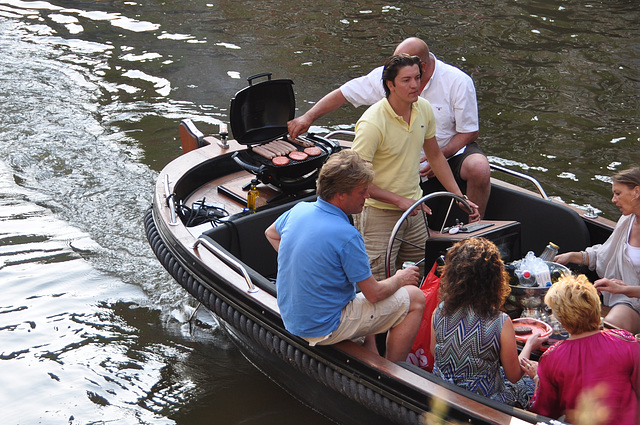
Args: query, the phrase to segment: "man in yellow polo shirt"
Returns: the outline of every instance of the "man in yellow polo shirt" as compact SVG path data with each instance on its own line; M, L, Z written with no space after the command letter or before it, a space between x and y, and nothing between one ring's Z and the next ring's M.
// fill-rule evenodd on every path
M395 224L406 210L422 197L418 172L422 149L438 179L448 191L463 196L455 180L448 164L435 139L436 125L432 108L428 101L420 97L420 81L422 70L420 59L416 56L400 54L391 56L384 65L382 83L387 97L368 108L356 124L356 134L352 147L363 159L372 163L375 175L369 190L370 195L361 214L355 217L355 223L363 236L373 274L376 279L386 278L384 262L390 235ZM422 215L417 213L407 219L406 227L400 230L398 237L410 243L394 244L390 274L394 274L393 268L405 261L416 261L424 257L424 243L427 235L426 225ZM478 216L477 206L470 204L476 209L470 218ZM428 207L422 206L425 212L430 213Z

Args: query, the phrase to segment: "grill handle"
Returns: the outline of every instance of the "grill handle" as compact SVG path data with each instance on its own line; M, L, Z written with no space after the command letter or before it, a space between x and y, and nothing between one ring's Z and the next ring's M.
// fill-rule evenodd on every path
M266 73L261 73L253 75L247 78L247 81L251 87L252 83L253 85L253 80L264 77L268 77L269 82L270 81L272 76L272 73L270 72L264 72Z
M316 143L318 143L322 145L329 150L329 154L334 153L338 151L340 147L339 143L331 139L319 137L313 133L309 133L308 132L307 137Z
M255 174L260 174L264 171L264 166L257 167L242 160L239 156L239 152L235 152L232 156L232 159L245 170L252 172Z

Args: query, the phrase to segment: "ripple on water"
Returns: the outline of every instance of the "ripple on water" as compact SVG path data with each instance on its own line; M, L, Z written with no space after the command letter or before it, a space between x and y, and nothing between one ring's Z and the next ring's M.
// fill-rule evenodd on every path
M0 373L3 383L0 389L2 423L87 423L99 420L117 420L123 423L174 423L163 414L193 389L189 381L166 373L168 359L179 361L189 355L190 348L165 339L159 310L143 307L148 301L140 289L97 271L79 255L98 250L99 246L80 230L56 219L46 209L25 200L26 192L10 184L6 168L0 169L0 230ZM157 397L158 387L164 390L164 397Z

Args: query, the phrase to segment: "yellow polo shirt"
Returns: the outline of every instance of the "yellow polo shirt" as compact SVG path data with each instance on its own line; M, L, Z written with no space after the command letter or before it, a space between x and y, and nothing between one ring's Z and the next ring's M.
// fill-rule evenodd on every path
M419 168L420 153L425 140L435 136L436 130L436 123L433 111L429 102L423 98L412 104L412 109L410 123L406 123L402 117L396 114L386 97L368 108L358 121L355 128L355 136L352 147L363 159L372 163L375 176L373 181L378 187L411 199L418 200L422 197L422 191L420 187ZM397 206L368 198L365 205L383 209L390 209L399 210Z

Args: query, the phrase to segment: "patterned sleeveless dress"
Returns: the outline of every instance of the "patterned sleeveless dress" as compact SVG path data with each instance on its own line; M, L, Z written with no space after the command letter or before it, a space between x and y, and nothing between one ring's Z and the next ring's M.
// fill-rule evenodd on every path
M527 375L514 384L507 379L500 364L500 337L503 324L508 317L505 313L500 312L497 316L489 318L481 318L468 308L457 311L450 317L442 316L442 302L436 310L433 320L436 341L434 373L443 379L475 393L509 405L523 408L527 406L535 388L535 382Z

